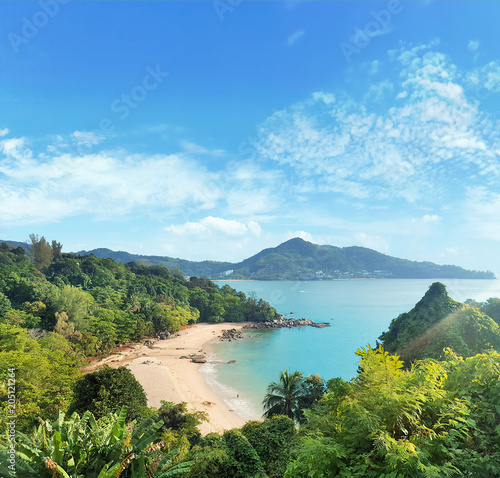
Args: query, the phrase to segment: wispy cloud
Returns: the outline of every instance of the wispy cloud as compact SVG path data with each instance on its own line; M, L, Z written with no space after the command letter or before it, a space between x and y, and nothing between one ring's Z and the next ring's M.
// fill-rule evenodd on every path
M3 207L0 213L0 220L19 223L50 222L72 215L91 213L97 217L114 217L142 211L148 214L170 214L190 203L202 208L212 207L220 196L220 191L213 191L211 196L200 194L205 184L213 180L215 176L195 161L175 155L149 155L130 154L123 150L103 151L95 154L81 155L54 152L52 156L45 155L37 156L26 146L24 137L0 141L0 150L5 156L0 165L0 187Z
M497 59L475 69L467 74L466 81L474 86L483 88L490 92L495 93L500 92L500 62Z
M355 235L355 239L356 243L364 247L370 248L379 251L384 251L384 252L389 250L389 244L387 239L381 235L368 235L364 233L359 233Z
M166 252L191 251L190 256L198 259L227 260L234 260L241 256L242 252L255 242L259 241L262 233L260 225L254 221L243 222L232 219L226 219L219 217L207 216L198 221L170 225L165 228L164 247ZM199 241L203 241L204 246L203 251L197 252ZM224 244L223 254L219 245ZM207 256L207 250L211 251Z
M380 65L380 61L378 60L373 60L370 65L369 69L369 73L373 75L378 73L379 71Z
M208 235L219 234L230 236L243 236L250 234L258 236L261 232L261 229L258 223L251 221L245 224L236 220L229 220L219 217L208 216L197 222L189 222L178 225L171 225L165 228L165 230L179 236L189 235L190 236L202 236L204 237Z
M291 34L287 39L287 44L290 46L294 45L296 43L303 38L305 34L305 30L301 29L300 29Z
M225 154L225 151L220 149L210 150L202 146L196 144L192 142L186 140L182 140L181 143L182 148L188 153L196 155L202 155L221 156Z
M480 45L480 41L478 40L470 40L468 44L468 50L473 52L477 51Z
M280 180L284 178L279 171L266 170L251 161L230 162L218 169L210 171L203 165L207 156L224 158L227 154L222 150L212 150L188 141L181 142L183 151L173 154L133 154L122 148L104 150L98 145L94 154L73 151L70 143L96 146L102 138L90 133L76 131L67 138L55 134L51 143L40 147L38 152L31 148L26 137L0 139L0 219L4 226L56 222L68 217L90 215L97 219L115 219L141 214L158 219L176 216L190 221L215 208L226 216L240 217L247 222L271 214L279 203Z
M477 238L500 241L500 192L488 188L484 186L477 186L473 187L469 187L463 204L464 216L465 220L463 226L465 232Z
M78 131L74 131L71 136L73 140L77 145L90 146L96 145L103 141L104 137L94 132Z
M469 177L468 181L498 181L499 143L497 120L478 109L475 97L467 97L467 83L461 84L466 76L445 54L431 50L437 43L406 47L391 52L389 64L384 65L394 73L399 72L402 88L394 103L394 96L384 94L393 88L387 80L369 85L362 105L346 92L317 92L308 99L275 113L260 125L256 148L262 157L287 169L297 185L308 185L309 189L377 200L405 199L411 203L418 201L434 201L463 194L451 177ZM495 70L489 66L489 72L493 77Z
M438 215L434 214L430 215L427 214L422 217L422 220L427 223L436 223L440 221L441 219L442 218Z

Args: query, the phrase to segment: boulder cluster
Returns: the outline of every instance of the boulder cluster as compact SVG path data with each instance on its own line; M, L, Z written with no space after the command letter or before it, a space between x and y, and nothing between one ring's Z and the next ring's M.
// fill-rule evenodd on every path
M229 330L222 329L222 335L218 338L222 341L225 340L229 341L233 340L237 340L243 338L243 336L242 332L233 328L234 329L227 329Z
M156 338L158 339L156 340L165 340L169 338L170 338L171 334L166 330L163 331L158 333Z
M196 363L206 363L207 361L205 354L199 355L201 354L189 354L191 355L183 356L178 357L181 359L189 359L191 362Z
M248 324L243 327L249 329L267 329L290 328L297 327L310 326L318 328L328 327L331 325L328 323L316 323L309 319L302 318L298 319L292 318L287 318L281 317L281 318L266 322L257 322Z

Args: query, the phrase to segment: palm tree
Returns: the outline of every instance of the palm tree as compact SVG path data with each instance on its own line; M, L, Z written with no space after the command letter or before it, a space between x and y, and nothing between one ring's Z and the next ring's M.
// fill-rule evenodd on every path
M267 388L267 392L262 403L264 408L264 417L269 418L275 415L285 415L291 418L298 423L303 421L303 413L301 409L300 404L307 392L305 379L300 371L296 371L291 374L286 370L280 373L279 381L270 383Z

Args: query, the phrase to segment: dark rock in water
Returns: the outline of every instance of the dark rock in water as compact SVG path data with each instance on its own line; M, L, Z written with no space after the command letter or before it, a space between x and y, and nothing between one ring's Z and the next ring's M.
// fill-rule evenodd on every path
M226 363L230 364L237 363L237 361L235 360L231 360Z
M243 336L242 332L233 328L234 329L222 330L222 335L220 336L220 340L228 340L228 341L241 339Z
M267 329L290 328L308 326L319 328L328 327L331 325L328 323L318 323L311 321L313 320L303 318L299 319L291 318L286 318L282 317L273 321L265 322L255 322L244 326L244 328L249 329Z

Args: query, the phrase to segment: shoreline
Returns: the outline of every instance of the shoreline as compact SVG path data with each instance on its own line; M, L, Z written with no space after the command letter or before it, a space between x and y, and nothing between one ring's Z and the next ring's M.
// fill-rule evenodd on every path
M247 401L235 390L222 386L213 378L217 376L214 365L220 363L209 349L208 344L221 335L223 329L241 329L246 323L237 323L195 324L182 330L173 338L156 341L152 347L137 345L127 353L114 354L94 364L92 368L106 364L112 367L126 366L134 375L144 389L148 400L148 406L159 408L162 400L176 403L185 402L189 412L198 411L206 412L209 419L198 427L203 435L212 432L221 433L226 430L243 426L249 420L260 420ZM196 363L180 357L195 354L203 354L208 352L206 364ZM212 378L208 384L208 377Z

